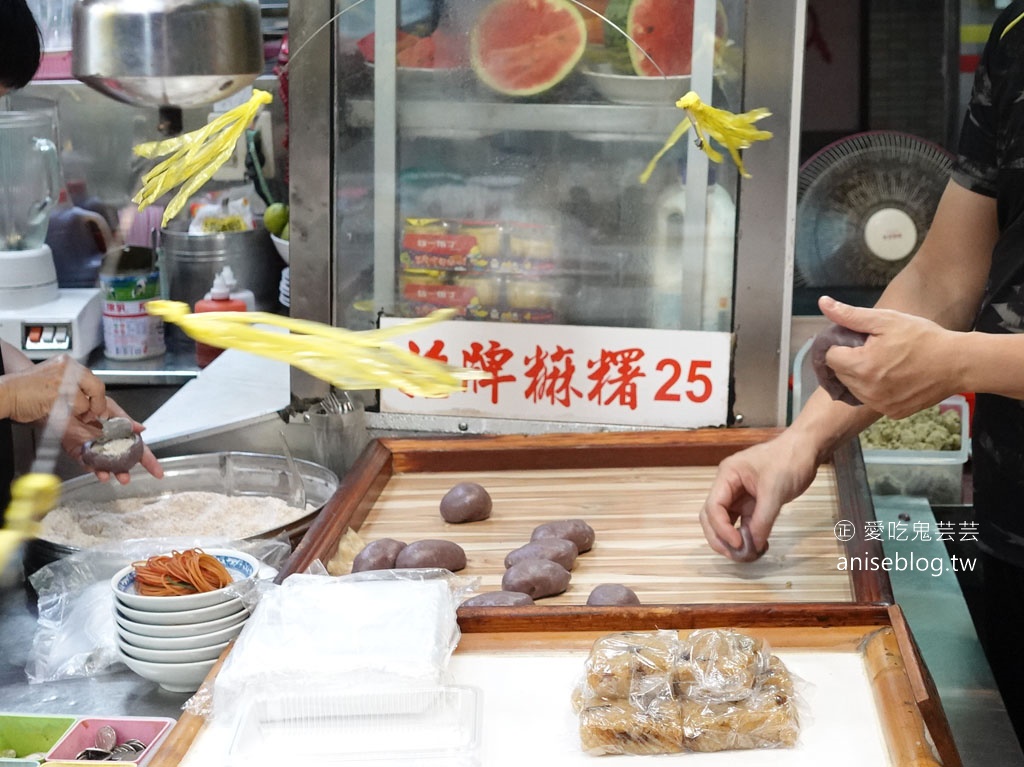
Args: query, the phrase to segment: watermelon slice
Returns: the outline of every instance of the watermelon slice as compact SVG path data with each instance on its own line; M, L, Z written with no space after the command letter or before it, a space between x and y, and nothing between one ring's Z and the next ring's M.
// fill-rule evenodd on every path
M371 32L358 40L356 44L358 49L368 63L374 63L375 59L375 33ZM404 50L416 44L421 39L418 37L400 30L396 30L396 50L399 54Z
M546 91L563 80L575 67L586 49L587 31L581 11L569 0L494 0L480 14L470 33L470 56L472 66L480 80L495 91L509 96L532 96Z
M633 73L642 76L676 76L692 74L692 60L694 0L612 0L607 9L608 19L627 32L631 41L607 24L604 34L605 43L614 64L619 60L615 54L628 52L629 65ZM715 38L722 40L726 35L726 18L722 3L717 3ZM625 64L625 55L620 58Z

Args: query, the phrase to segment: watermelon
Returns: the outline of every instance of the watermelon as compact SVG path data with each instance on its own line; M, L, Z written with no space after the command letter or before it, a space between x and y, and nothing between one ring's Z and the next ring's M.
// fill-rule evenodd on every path
M694 0L611 0L607 9L607 19L627 33L632 42L610 25L606 25L604 37L610 60L621 70L625 69L626 52L631 71L639 76L678 76L691 74L693 29ZM724 39L726 32L726 19L723 6L718 2L716 17L716 38Z
M375 33L371 32L358 40L356 44L358 49L368 63L374 63L375 59ZM400 30L396 30L396 50L399 54L404 50L416 44L421 38Z
M569 0L495 0L482 10L470 33L470 58L472 67L481 81L497 92L511 96L529 96L539 94L558 84L575 68L586 48L587 30L581 11Z

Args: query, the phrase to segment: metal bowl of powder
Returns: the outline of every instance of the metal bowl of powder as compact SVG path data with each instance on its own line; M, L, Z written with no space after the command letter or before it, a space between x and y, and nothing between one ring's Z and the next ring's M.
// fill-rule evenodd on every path
M282 456L241 452L217 452L160 459L166 476L157 480L140 467L132 471L130 483L122 486L116 482L101 483L91 473L63 482L58 506L43 519L39 536L27 544L23 557L26 575L81 548L108 541L150 537L201 536L237 538L271 538L286 534L294 546L299 541L325 503L332 497L340 481L335 473L321 465L301 459L295 461L306 495L306 508L288 506L291 484L287 460Z

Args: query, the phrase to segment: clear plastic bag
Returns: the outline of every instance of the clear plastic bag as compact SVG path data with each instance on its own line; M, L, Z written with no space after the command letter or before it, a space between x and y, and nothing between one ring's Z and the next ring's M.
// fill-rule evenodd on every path
M263 573L271 578L292 550L287 540L262 539L247 541L201 538L168 538L120 541L81 550L49 564L32 574L29 580L38 597L38 621L26 670L29 681L35 683L94 676L120 669L114 617L114 597L109 580L123 567L156 554L191 548L228 548L246 551L272 570ZM250 608L259 599L259 589L239 589L238 594Z
M707 629L681 635L674 631L624 632L597 639L585 664L585 672L571 699L579 720L582 748L589 754L653 754L794 746L799 734L798 700L792 675L762 640L732 629Z
M362 687L377 689L389 686L436 684L446 681L448 662L460 636L456 616L457 605L475 586L474 580L454 575L444 570L399 570L375 571L340 577L326 576L320 564L317 574L295 574L265 593L214 681L212 711L215 721L234 721L243 701L259 700L298 691L348 689ZM199 696L195 706L207 707L209 701Z

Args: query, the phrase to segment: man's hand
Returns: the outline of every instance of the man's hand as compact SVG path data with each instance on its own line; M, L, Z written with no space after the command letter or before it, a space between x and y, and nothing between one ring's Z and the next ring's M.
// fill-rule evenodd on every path
M795 498L809 487L816 474L817 462L815 451L791 430L770 441L752 446L723 460L699 516L704 534L712 549L725 556L735 559L743 546L742 536L735 525L741 519L750 530L755 550L760 552L765 550L770 532L783 504Z
M819 301L819 307L828 319L852 330L870 334L865 344L859 348L832 346L827 353L826 362L842 383L863 403L878 412L896 419L908 416L962 390L964 356L957 351L966 334L950 331L927 319L891 310L853 307L823 296Z

